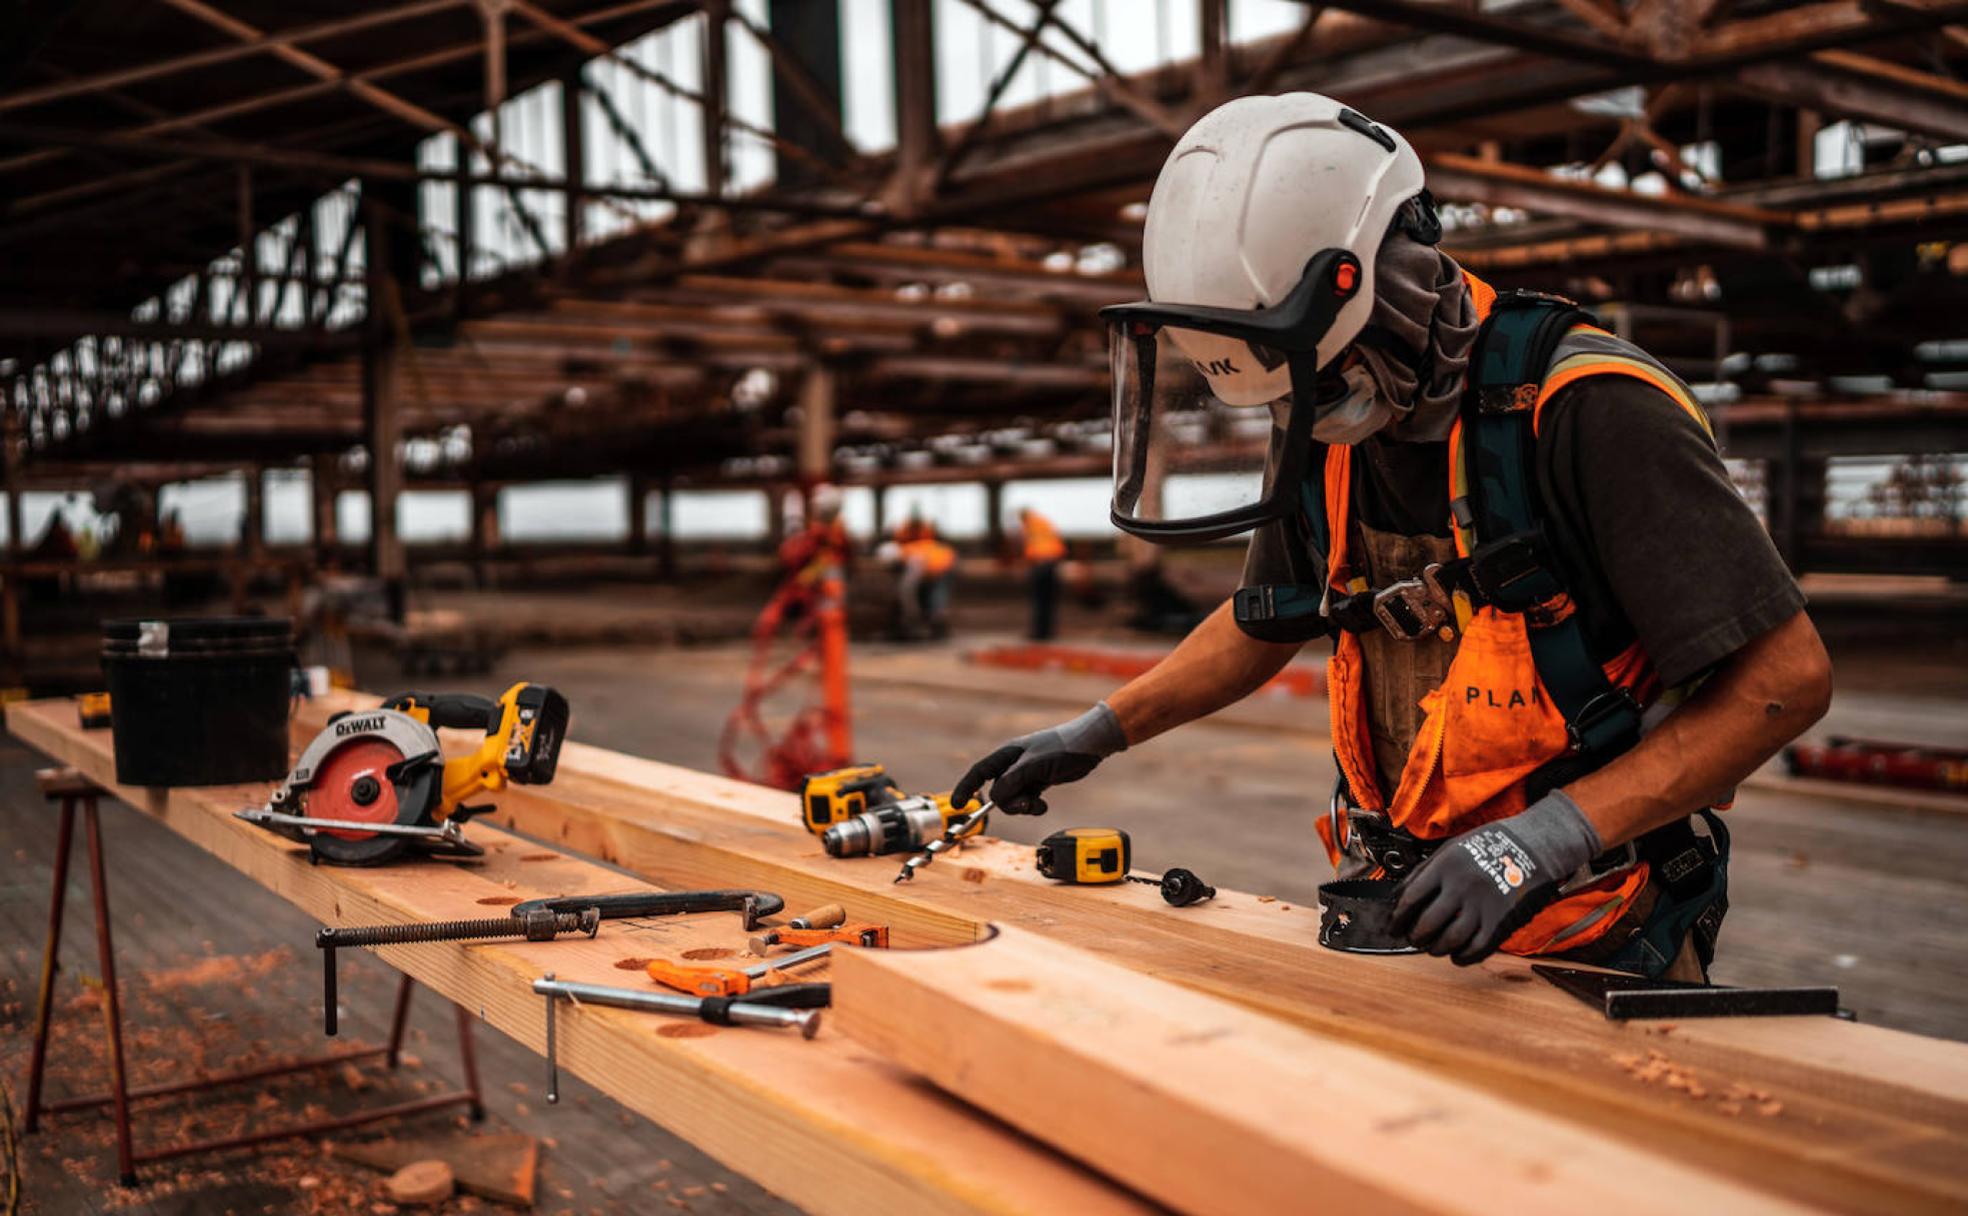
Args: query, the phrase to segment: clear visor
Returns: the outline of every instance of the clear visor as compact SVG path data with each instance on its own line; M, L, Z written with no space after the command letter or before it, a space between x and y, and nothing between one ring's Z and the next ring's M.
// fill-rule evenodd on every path
M1202 331L1128 321L1110 325L1114 421L1114 512L1125 521L1154 525L1226 520L1259 507L1270 494L1270 470L1267 454L1272 428L1286 426L1291 398L1291 372L1285 356L1238 339Z

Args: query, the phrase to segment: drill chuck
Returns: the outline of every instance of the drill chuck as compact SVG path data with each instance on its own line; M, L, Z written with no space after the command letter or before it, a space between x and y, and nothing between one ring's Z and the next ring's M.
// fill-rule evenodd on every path
M822 833L823 847L830 856L840 858L887 854L917 850L927 841L941 836L945 828L945 821L933 798L918 796L900 800L834 824Z

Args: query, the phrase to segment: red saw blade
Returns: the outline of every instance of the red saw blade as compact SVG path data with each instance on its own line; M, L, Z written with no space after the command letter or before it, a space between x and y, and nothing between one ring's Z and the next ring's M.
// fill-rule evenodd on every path
M307 793L307 813L310 817L380 823L397 823L399 808L396 790L386 771L405 758L392 744L376 738L357 738L339 746L318 767ZM374 839L376 833L323 828L324 833L348 840ZM365 804L357 798L359 784L366 793L369 781L374 783L374 797Z

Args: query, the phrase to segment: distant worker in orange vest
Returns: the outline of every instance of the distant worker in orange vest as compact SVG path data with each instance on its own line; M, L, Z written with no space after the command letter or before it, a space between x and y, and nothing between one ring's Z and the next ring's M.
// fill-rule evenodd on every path
M1031 608L1029 636L1033 641L1049 641L1056 635L1056 616L1060 587L1059 570L1068 550L1052 522L1032 507L1024 507L1019 514L1023 559L1027 565Z
M841 517L842 499L840 489L824 483L813 488L808 497L808 518L802 529L781 544L779 554L782 569L790 576L816 579L830 574L838 576L850 565L852 550L851 542Z
M1006 742L970 768L951 793L961 805L985 787L1005 812L1043 813L1047 787L1083 778L1107 757L1251 694L1316 637L1334 639L1326 671L1337 782L1309 829L1347 886L1322 890L1321 944L1370 952L1417 950L1472 966L1496 952L1562 958L1653 977L1704 979L1727 904L1729 834L1719 813L1736 784L1826 712L1832 669L1798 586L1726 471L1703 409L1671 370L1561 297L1495 290L1438 248L1443 229L1416 153L1398 133L1327 96L1294 93L1233 99L1198 120L1167 158L1147 206L1141 258L1149 301L1104 308L1113 358L1114 524L1152 543L1202 543L1251 532L1242 586L1159 664L1074 720ZM1269 418L1269 444L1218 452L1208 493L1161 494L1161 471L1192 451L1197 414Z
M935 526L917 514L897 528L892 561L899 566L898 593L898 634L909 641L949 636L948 615L957 551L938 536Z

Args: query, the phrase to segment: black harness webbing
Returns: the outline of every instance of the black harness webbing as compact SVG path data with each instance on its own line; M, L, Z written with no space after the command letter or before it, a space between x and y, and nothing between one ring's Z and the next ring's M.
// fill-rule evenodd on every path
M1603 760L1629 749L1639 739L1640 709L1628 695L1613 685L1591 654L1580 618L1550 560L1535 469L1534 405L1557 345L1574 325L1590 321L1589 315L1567 300L1528 293L1501 294L1477 338L1463 404L1464 444L1470 498L1464 507L1451 507L1470 518L1478 542L1468 561L1479 596L1501 611L1526 614L1533 661L1540 679L1567 725L1574 751ZM1504 577L1485 577L1493 554L1508 558Z

